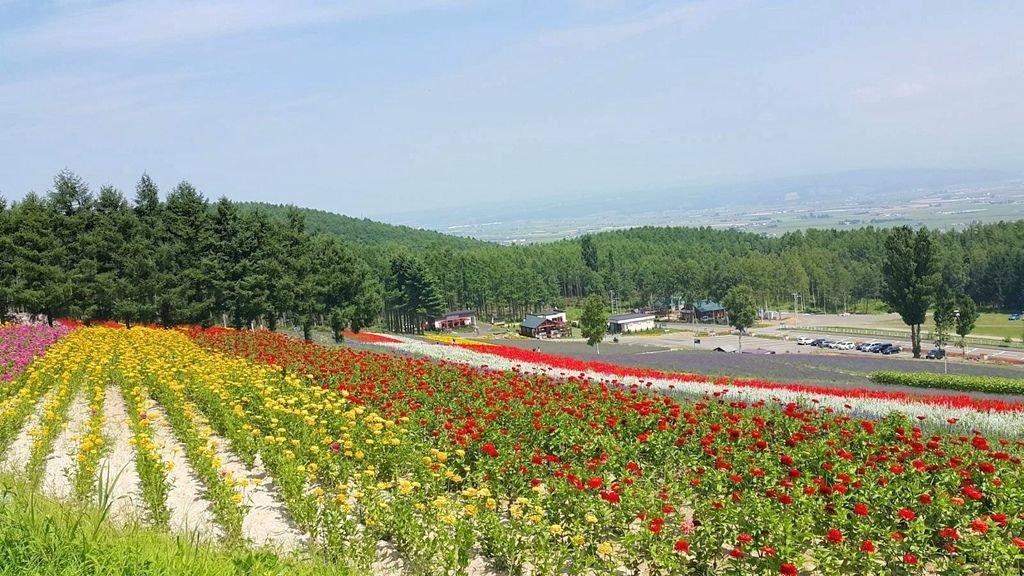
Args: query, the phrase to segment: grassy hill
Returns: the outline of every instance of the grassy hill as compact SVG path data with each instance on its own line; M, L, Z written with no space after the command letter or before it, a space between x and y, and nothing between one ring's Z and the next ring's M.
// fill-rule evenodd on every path
M361 219L309 208L297 208L305 215L307 227L311 230L324 232L345 241L366 245L382 245L391 244L417 248L422 248L442 246L456 250L461 250L485 246L490 243L470 238L458 237L433 231L404 226L398 226L365 219ZM289 206L254 202L237 203L241 209L258 209L275 219L284 222Z

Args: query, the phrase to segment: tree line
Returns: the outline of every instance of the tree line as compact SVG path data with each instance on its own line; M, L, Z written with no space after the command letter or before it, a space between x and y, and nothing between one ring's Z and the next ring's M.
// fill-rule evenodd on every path
M120 191L105 185L95 195L78 175L65 170L55 177L52 189L45 195L31 193L12 205L0 199L0 317L16 310L45 318L50 322L65 316L89 323L105 321L170 326L183 324L275 327L282 321L301 328L308 339L315 324L330 325L338 335L345 329L358 330L376 321L382 310L384 289L380 279L354 248L325 234L315 234L307 230L301 210L290 210L283 221L274 221L258 210L244 210L225 198L212 203L188 182L181 182L163 198L150 176L142 175L130 202Z
M132 200L107 185L94 194L79 176L64 170L45 195L31 193L10 205L0 198L0 314L15 309L49 317L69 316L89 321L113 320L126 323L262 325L273 327L280 321L309 330L316 324L355 329L380 321L394 331L418 331L446 310L473 309L484 319L517 320L538 309L576 303L593 294L606 299L613 290L621 309L649 307L675 296L687 300L722 300L735 285L747 285L758 307L790 309L795 292L801 309L828 312L855 311L885 297L884 270L889 229L868 227L849 231L809 230L773 237L732 230L646 227L596 234L541 245L501 246L291 207L239 204L223 198L212 203L186 181L177 185L163 197L148 175L139 180ZM934 255L928 260L944 293L967 295L983 309L1018 310L1024 306L1024 221L970 226L958 231L929 233Z
M485 318L515 320L546 306L578 303L593 293L608 299L612 290L621 309L650 307L676 296L688 301L709 299L721 301L734 285L748 285L759 308L790 310L796 293L800 309L825 313L866 312L883 297L883 272L890 229L869 227L846 231L812 229L770 237L754 233L706 228L641 228L596 234L547 244L523 246L492 245L462 249L444 244L416 251L437 283L445 309L475 309ZM1024 308L1024 221L971 225L956 231L929 231L934 250L932 264L941 284L950 292L968 294L982 309L1016 311ZM398 246L371 249L365 256L376 268L384 269Z

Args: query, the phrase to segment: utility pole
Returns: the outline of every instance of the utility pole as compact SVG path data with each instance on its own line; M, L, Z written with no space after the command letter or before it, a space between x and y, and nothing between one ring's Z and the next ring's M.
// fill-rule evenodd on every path
M614 289L609 291L610 295L610 298L611 314L614 315L616 314L616 302Z

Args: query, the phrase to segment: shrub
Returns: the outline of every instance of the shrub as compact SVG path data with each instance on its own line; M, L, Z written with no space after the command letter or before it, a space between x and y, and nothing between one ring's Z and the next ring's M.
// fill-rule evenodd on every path
M949 374L942 374L922 372L911 373L892 371L879 371L871 374L871 380L880 384L900 385L921 388L926 388L997 393L1024 394L1024 378L1019 378Z

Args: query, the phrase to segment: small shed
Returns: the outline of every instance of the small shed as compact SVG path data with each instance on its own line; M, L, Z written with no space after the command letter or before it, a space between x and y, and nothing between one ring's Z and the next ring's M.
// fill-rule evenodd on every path
M538 314L528 315L519 325L519 333L524 336L536 338L555 338L571 335L571 326L564 320L565 316L564 313L552 313L550 314Z
M626 334L651 330L655 328L655 315L647 313L633 313L609 317L608 328L610 334Z
M717 302L706 300L701 302L695 302L688 305L681 311L681 320L688 322L696 322L705 323L724 324L728 323L728 316L723 306Z
M470 310L449 312L434 321L434 328L438 330L444 330L458 327L473 326L475 323L475 314Z

